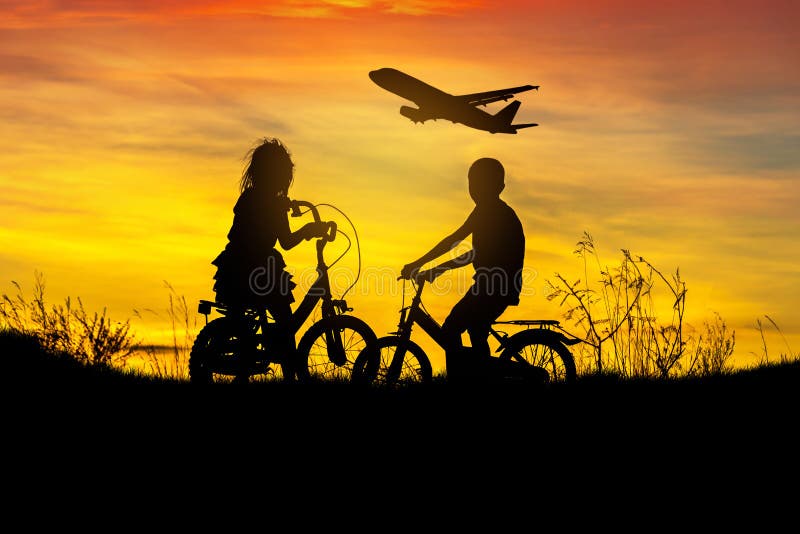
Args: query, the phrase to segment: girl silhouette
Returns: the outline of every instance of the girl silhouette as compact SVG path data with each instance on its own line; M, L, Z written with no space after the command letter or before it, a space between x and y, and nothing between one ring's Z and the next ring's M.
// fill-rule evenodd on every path
M309 223L293 233L290 229L288 215L291 202L288 196L288 190L293 181L294 166L289 151L278 139L264 137L246 156L247 164L240 181L240 195L233 209L234 216L226 247L211 263L217 267L214 288L217 301L231 308L266 308L278 325L286 323L291 317L292 289L297 285L292 281L281 253L275 248L278 242L283 250L293 249L300 241L324 236L327 228L325 223ZM288 335L284 341L294 355L294 337L285 329Z

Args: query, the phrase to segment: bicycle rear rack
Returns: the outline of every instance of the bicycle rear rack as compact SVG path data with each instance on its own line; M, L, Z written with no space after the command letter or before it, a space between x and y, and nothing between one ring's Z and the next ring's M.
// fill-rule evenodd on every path
M546 327L551 326L558 326L561 322L557 320L509 320L507 321L496 321L492 324L510 324L514 325L537 326L542 326Z
M271 317L266 309L260 309L253 307L243 308L231 308L227 305L219 302L204 300L200 300L198 306L198 313L204 315L206 324L208 324L208 317L215 308L221 315L227 315L234 312L238 313L243 312L245 316L254 317L263 312L269 318Z
M561 332L561 342L568 346L584 342L584 340L573 335L565 331L560 325L560 321L556 320L509 320L507 321L496 321L492 324L507 324L541 328L549 330L553 329ZM507 335L500 337L506 337Z

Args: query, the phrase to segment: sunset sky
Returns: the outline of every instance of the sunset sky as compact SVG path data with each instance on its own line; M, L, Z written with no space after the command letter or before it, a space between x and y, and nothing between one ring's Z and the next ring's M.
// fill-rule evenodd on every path
M13 293L12 279L31 289L35 269L44 273L51 303L79 295L90 310L107 306L112 318L131 319L134 329L151 342L165 342L166 281L191 302L213 298L211 261L225 245L245 153L260 137L278 137L291 149L297 167L291 197L336 205L352 219L361 240L362 279L346 297L380 336L395 328L401 289L387 273L415 259L463 222L473 206L467 192L466 171L473 160L486 156L500 159L507 171L504 199L517 210L527 234L526 295L503 318L559 318L564 310L542 296L555 271L573 279L584 275L573 249L585 230L596 239L603 263L615 265L623 248L645 257L667 274L678 268L688 287L687 323L699 327L717 311L737 333L737 363L754 363L762 343L753 323L767 314L778 323L795 352L800 346L800 213L800 4L793 0L644 2L631 0L387 1L354 0L202 1L0 1L0 290ZM492 134L440 121L417 126L397 112L409 102L374 85L367 72L382 67L394 67L454 95L532 84L542 89L523 93L516 121L540 124L514 135ZM313 246L308 241L283 255L302 284L313 274ZM431 292L423 302L440 322L459 296L456 291ZM343 280L358 267L355 247L336 265ZM771 356L788 349L773 328L766 333ZM353 238L346 220L329 208L320 208ZM443 367L443 355L430 347L434 368ZM330 247L332 260L346 243L341 238ZM134 309L160 312L135 318ZM424 332L414 336L428 349ZM494 114L503 102L487 107Z

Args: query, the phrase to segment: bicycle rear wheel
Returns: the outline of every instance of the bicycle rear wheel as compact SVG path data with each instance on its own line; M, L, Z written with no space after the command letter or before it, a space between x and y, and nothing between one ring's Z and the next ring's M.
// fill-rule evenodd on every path
M255 350L255 324L244 319L225 316L212 320L198 333L190 353L188 365L190 382L197 384L226 383L246 383L250 381L269 381L283 378L282 366L275 364L268 365L264 364L256 365L248 359L247 353Z
M432 367L429 359L423 349L411 340L403 340L396 336L386 336L377 339L375 343L367 346L357 357L353 366L353 382L379 386L402 386L432 382ZM396 357L402 358L393 365Z
M548 372L550 383L572 383L576 381L577 377L576 367L571 353L567 347L557 339L558 334L554 331L533 329L520 332L510 337L506 342L506 347L500 355L501 360L510 360L542 368Z

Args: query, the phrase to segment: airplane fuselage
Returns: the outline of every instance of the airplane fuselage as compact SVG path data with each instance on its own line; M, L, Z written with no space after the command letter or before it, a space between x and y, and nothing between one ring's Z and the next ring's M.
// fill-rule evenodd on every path
M458 97L447 93L398 70L389 68L383 68L369 72L369 76L376 84L384 89L415 103L418 107L401 106L400 113L415 122L424 122L431 119L443 119L463 124L470 127L495 133L517 133L515 128L511 127L510 123L501 122L497 117L466 103Z

